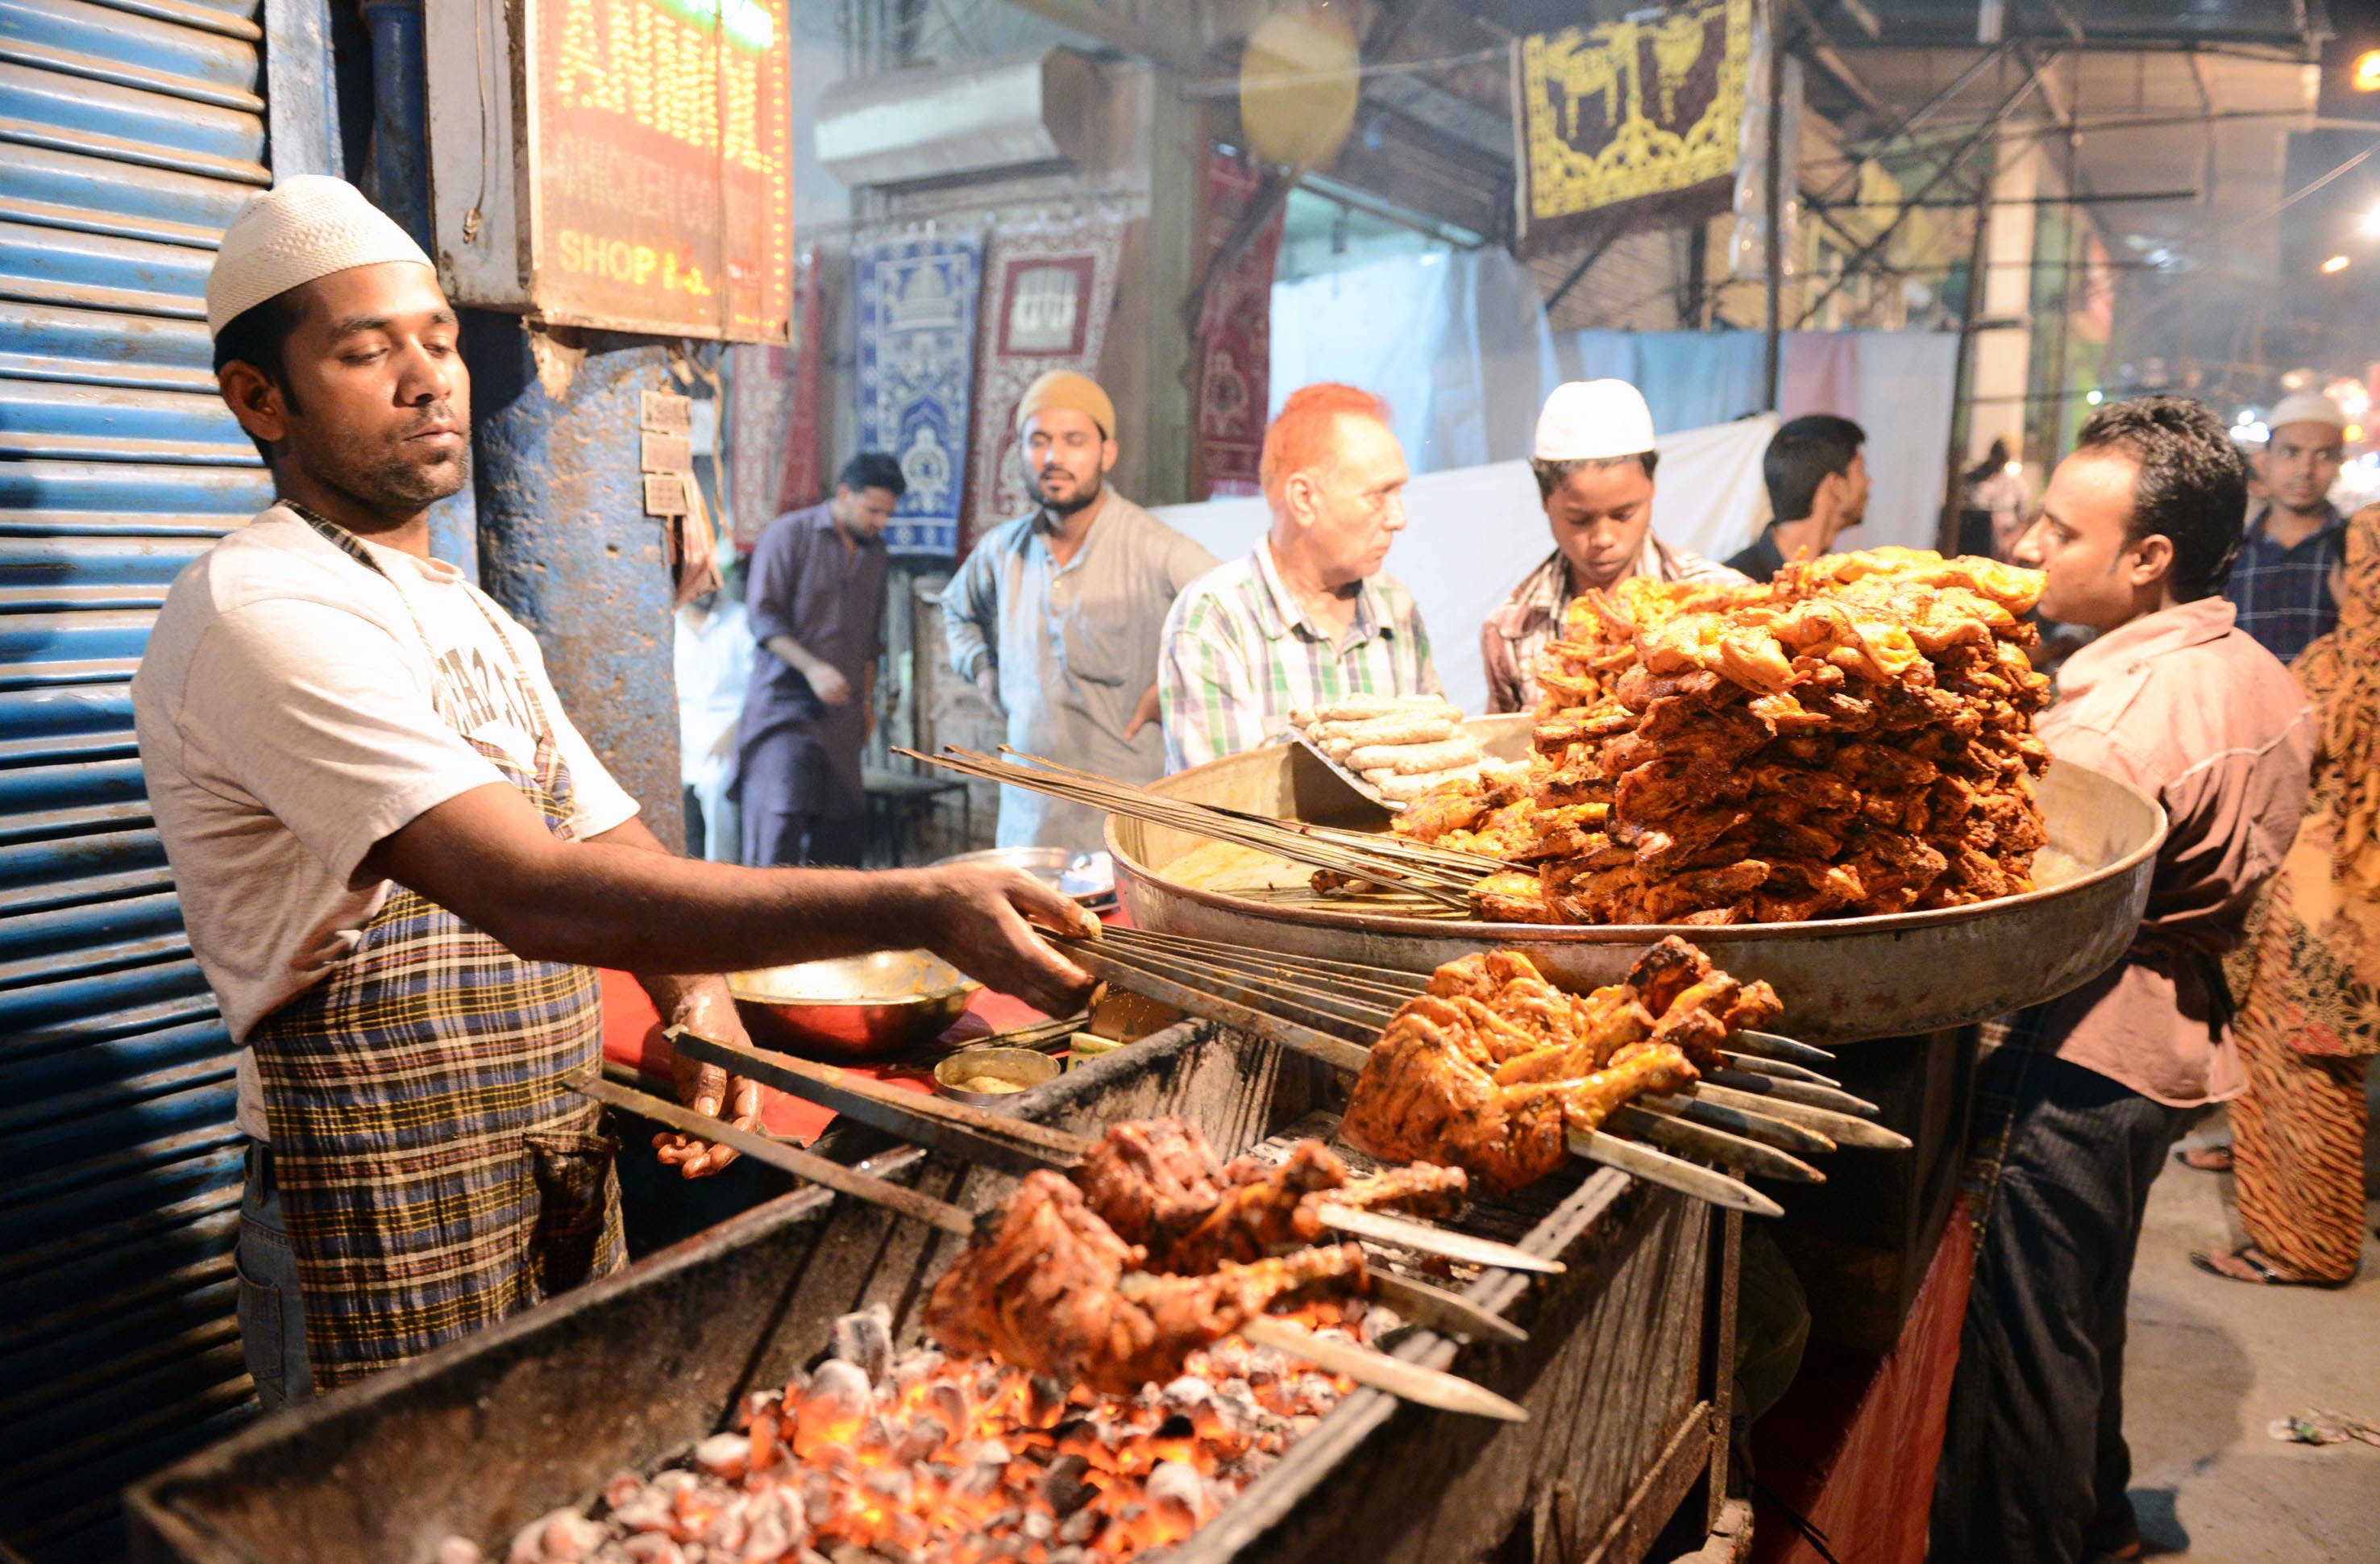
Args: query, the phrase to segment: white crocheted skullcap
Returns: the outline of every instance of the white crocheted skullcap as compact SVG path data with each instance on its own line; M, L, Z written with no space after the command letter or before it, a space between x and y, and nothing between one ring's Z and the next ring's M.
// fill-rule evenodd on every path
M1536 426L1533 455L1537 460L1600 460L1622 458L1652 450L1656 443L1653 421L1645 399L1635 386L1614 378L1585 382L1569 382L1557 386L1545 402Z
M414 239L351 184L331 176L292 176L249 201L235 216L225 234L206 285L207 321L212 336L244 312L279 294L320 277L355 267L394 262L432 264Z

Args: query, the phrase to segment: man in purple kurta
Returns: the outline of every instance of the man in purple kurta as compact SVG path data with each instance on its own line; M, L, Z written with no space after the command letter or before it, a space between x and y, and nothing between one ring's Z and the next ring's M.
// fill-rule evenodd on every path
M880 535L906 485L895 458L872 450L856 455L844 466L832 498L779 518L761 534L754 552L746 601L758 653L738 729L738 776L743 823L743 862L754 866L805 864L857 866L866 836L861 756L869 730L877 659L881 655L887 553Z

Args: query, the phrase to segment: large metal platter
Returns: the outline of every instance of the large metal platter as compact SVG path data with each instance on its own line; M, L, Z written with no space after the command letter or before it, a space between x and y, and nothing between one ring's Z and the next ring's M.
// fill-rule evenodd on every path
M1788 1007L1780 1030L1819 1045L1914 1033L1985 1020L2069 992L2112 964L2131 944L2145 904L2154 861L2167 827L2161 806L2126 783L2076 764L2056 761L2038 783L2050 841L2036 891L1966 908L1873 917L1724 928L1665 925L1561 927L1402 916L1326 903L1279 904L1191 883L1176 871L1187 853L1214 846L1196 836L1115 816L1106 825L1123 901L1136 923L1149 929L1411 971L1425 971L1475 950L1518 947L1564 985L1584 988L1617 980L1644 946L1670 933L1689 938L1736 976L1770 981ZM1272 747L1225 757L1152 785L1165 795L1320 824L1385 829L1386 813L1360 799L1300 748ZM1514 757L1526 750L1525 715L1475 719L1469 726L1489 753Z

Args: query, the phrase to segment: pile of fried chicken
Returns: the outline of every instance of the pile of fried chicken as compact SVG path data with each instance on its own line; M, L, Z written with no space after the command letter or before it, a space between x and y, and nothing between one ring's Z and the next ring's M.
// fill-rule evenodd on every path
M2048 760L2031 726L2049 690L2025 654L2037 634L2022 618L2042 590L2039 572L1922 550L1884 548L1789 564L1770 586L1663 583L1637 578L1574 600L1538 674L1543 690L1526 776L1453 782L1416 800L1394 827L1409 837L1505 859L1515 867L1486 877L1471 893L1475 910L1490 921L1586 924L1772 923L1952 907L2032 889L2033 854L2046 839L2033 782Z
M1471 954L1437 969L1425 993L1402 1006L1374 1047L1354 1088L1341 1130L1351 1144L1383 1160L1451 1163L1499 1192L1512 1192L1556 1169L1568 1155L1567 1134L1596 1130L1616 1108L1642 1094L1676 1093L1718 1063L1720 1044L1740 1029L1766 1027L1783 1008L1767 982L1745 984L1715 968L1700 949L1672 935L1641 955L1623 981L1578 996L1553 986L1524 954L1511 950Z
M1002 1208L986 1217L959 1260L934 1284L924 1315L925 1329L953 1351L991 1354L1029 1370L1123 1395L1177 1376L1187 1356L1285 1298L1314 1293L1361 1294L1366 1279L1363 1253L1354 1244L1320 1245L1323 1204L1431 1216L1453 1216L1464 1201L1468 1177L1458 1167L1416 1165L1359 1179L1321 1141L1300 1141L1278 1167L1246 1157L1223 1165L1196 1126L1181 1118L1116 1124L1072 1176L1044 1169L1026 1176Z

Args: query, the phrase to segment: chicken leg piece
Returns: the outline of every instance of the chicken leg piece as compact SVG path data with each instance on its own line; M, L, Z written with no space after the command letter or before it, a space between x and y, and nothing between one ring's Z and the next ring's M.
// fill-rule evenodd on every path
M956 1264L935 1282L923 1316L926 1329L953 1352L991 1353L1017 1366L1122 1395L1179 1375L1189 1353L1228 1333L1280 1298L1329 1282L1360 1291L1366 1275L1362 1251L1353 1244L1317 1248L1249 1265L1224 1264L1210 1275L1160 1277L1137 1271L1143 1252L1125 1242L1089 1208L1081 1191L1062 1174L1046 1170L1027 1175L1004 1208L984 1224Z
M1468 1179L1460 1168L1416 1166L1362 1179L1353 1179L1343 1160L1318 1140L1301 1141L1278 1167L1247 1156L1220 1167L1197 1126L1181 1118L1123 1122L1111 1128L1075 1174L1092 1209L1125 1240L1146 1249L1148 1269L1182 1275L1209 1271L1223 1262L1254 1263L1278 1248L1313 1244L1324 1235L1323 1207L1330 1204L1425 1216L1451 1216L1461 1207Z

